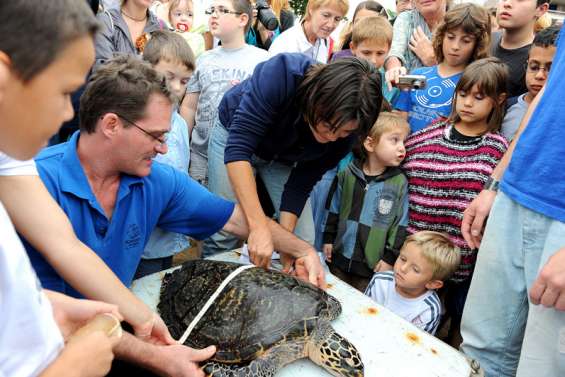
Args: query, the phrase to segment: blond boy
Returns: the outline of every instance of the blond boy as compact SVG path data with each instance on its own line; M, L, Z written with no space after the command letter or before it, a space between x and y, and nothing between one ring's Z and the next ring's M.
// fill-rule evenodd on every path
M349 50L343 50L338 52L333 55L332 60L350 56L354 56L358 58L367 60L379 69L381 76L383 97L391 104L398 96L399 90L396 88L389 89L384 78L384 70L383 65L391 46L393 29L388 20L381 16L374 16L361 19L354 24L352 31L352 35Z
M323 236L323 250L331 272L344 281L363 292L371 279L373 272L385 267L391 268L405 238L408 214L407 179L398 167L405 157L404 141L410 130L406 121L397 114L382 112L364 141L361 154L344 169L338 172L328 196L331 202Z
M365 294L409 322L433 335L436 331L440 322L442 308L440 300L436 292L457 268L460 262L460 253L458 248L442 233L430 231L421 231L408 236L395 263L392 271L380 272L375 273L366 290Z

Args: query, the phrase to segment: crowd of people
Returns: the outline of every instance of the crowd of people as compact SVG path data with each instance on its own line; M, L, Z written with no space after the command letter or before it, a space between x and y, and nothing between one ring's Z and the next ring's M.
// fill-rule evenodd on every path
M269 269L273 252L279 252L284 271L324 289L326 270L421 329L441 337L481 364L486 376L562 376L565 369L565 189L561 185L562 91L558 78L565 69L561 27L546 20L549 3L544 0L499 0L493 18L492 9L471 3L451 4L445 0L397 0L395 12L372 0L360 2L338 39L332 36L349 11L348 0L309 0L301 18L295 16L287 0L123 0L119 1L17 0L0 3L0 35L0 66L0 320L0 376L120 375L122 368L140 368L135 375L204 376L197 364L213 356L215 346L196 351L173 340L161 318L128 290L134 279L172 267L174 256L197 239L201 258L247 245L251 263ZM125 321L122 336L77 330L103 312Z

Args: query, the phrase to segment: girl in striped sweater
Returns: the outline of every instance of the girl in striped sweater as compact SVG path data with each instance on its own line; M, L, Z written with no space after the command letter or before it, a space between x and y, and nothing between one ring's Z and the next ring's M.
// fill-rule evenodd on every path
M452 319L452 335L457 334L462 312L478 250L471 250L462 236L460 228L464 210L480 191L508 147L506 139L498 133L504 115L507 71L503 63L495 58L486 58L474 62L466 68L455 90L452 112L448 119L439 121L411 135L406 143L407 155L404 165L409 184L409 234L424 230L444 232L461 251L461 264L449 282L446 283L445 302L447 313Z

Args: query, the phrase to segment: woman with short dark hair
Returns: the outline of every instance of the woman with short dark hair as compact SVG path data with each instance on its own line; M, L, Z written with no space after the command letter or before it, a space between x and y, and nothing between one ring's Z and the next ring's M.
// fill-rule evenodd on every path
M266 266L273 250L271 236L266 226L266 219L260 205L255 186L254 170L262 177L276 210L281 225L311 243L315 240L311 208L307 199L314 185L326 171L334 167L350 151L355 138L369 129L377 119L382 99L380 75L371 64L353 57L323 65L302 54L282 53L257 66L252 77L233 88L225 94L219 107L219 121L212 131L209 144L209 189L216 194L238 201L244 210L251 232L248 240L251 259L256 264ZM217 233L203 245L205 255L236 247L236 242Z

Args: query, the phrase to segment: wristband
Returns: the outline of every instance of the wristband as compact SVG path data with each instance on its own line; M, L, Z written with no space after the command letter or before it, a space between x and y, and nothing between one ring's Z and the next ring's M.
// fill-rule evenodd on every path
M499 187L499 181L493 178L494 177L489 177L485 183L483 187L483 190L488 190L497 192Z

